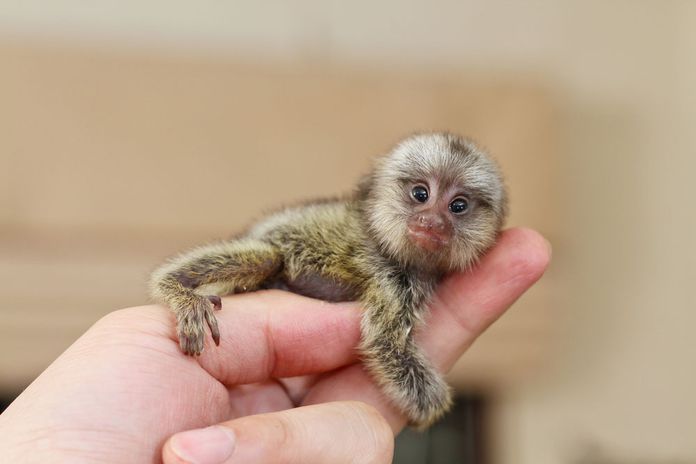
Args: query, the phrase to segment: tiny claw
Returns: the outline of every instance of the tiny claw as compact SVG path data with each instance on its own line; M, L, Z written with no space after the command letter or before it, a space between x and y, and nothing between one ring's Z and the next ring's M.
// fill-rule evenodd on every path
M212 338L216 345L219 346L220 342L220 334L219 329L216 318L213 314L209 312L205 312L205 318L208 325L210 329Z
M215 295L210 295L206 297L208 298L208 300L212 303L215 310L221 310L222 308L222 304L221 299L219 296Z
M186 338L182 337L180 337L179 340L179 344L180 348L183 353L188 355L187 341Z
M189 337L185 336L181 336L180 339L180 347L181 349L186 355L191 356L196 356L197 354L193 347L193 343L191 339Z

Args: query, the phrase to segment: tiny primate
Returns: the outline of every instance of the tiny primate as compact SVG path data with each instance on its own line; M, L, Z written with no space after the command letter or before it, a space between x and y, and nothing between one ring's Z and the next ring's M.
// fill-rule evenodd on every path
M175 257L154 272L151 279L151 292L154 299L170 307L175 312L180 347L188 355L198 355L203 351L207 324L217 346L221 337L213 310L221 308L220 295L272 288L282 288L300 294L333 302L359 300L363 308L359 351L366 368L391 401L418 427L430 425L447 411L451 403L449 387L414 342L413 329L418 326L440 279L447 273L468 269L494 243L506 217L507 196L498 165L471 141L450 133L424 133L405 138L376 163L372 172L363 178L354 193L341 199L313 201L271 214L254 225L237 238L199 247Z

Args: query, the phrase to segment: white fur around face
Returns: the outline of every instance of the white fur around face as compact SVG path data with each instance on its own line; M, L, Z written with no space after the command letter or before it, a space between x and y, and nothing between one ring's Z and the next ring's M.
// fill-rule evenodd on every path
M409 137L397 145L389 155L378 161L372 179L372 185L367 201L367 211L370 227L381 246L389 256L407 265L437 268L444 272L467 268L492 244L504 222L507 210L506 194L501 175L495 162L472 142L450 133L428 133ZM446 192L460 192L471 199L472 210L460 218L452 218L454 233L450 246L438 253L430 254L412 245L408 238L408 220L414 213L409 194L413 184L421 184L434 187L435 193Z

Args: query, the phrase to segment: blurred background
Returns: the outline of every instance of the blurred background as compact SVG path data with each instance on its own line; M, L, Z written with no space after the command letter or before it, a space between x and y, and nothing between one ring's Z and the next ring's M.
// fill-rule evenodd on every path
M696 463L696 303L692 292L696 262L693 175L696 163L696 1L372 1L162 1L0 0L0 394L7 403L99 317L117 308L145 303L146 276L164 257L193 244L227 236L267 210L297 200L348 191L374 158L413 130L446 129L470 136L497 156L507 177L512 201L510 224L532 226L546 235L555 247L552 265L542 281L479 341L452 372L451 380L461 394L458 406L443 423L426 434L404 433L394 462L536 464Z

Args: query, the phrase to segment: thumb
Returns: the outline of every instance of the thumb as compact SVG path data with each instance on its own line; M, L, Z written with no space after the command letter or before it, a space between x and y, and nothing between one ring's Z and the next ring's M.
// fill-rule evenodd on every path
M163 449L163 460L165 464L214 464L257 463L317 464L330 463L384 464L391 463L394 443L393 432L384 418L372 407L364 403L351 401L343 401L319 404L271 413L243 417L210 427L177 433L166 442Z

